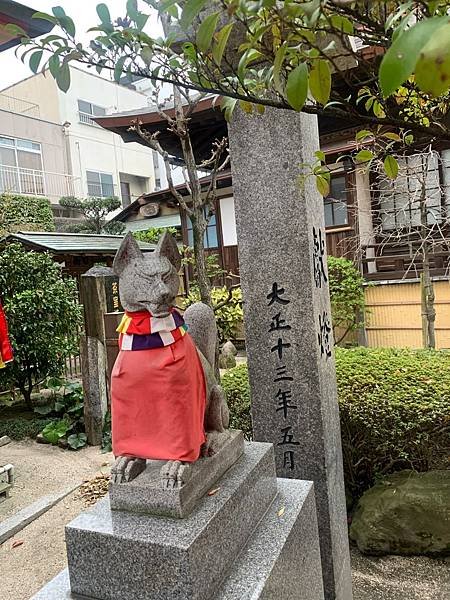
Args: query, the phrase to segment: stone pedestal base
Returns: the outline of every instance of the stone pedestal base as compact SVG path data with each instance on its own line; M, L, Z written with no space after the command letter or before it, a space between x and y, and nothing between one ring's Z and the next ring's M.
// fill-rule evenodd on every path
M201 458L192 465L192 472L190 478L181 488L169 489L161 487L161 478L160 471L166 461L149 460L144 471L129 483L110 484L110 505L113 510L126 511L172 517L184 518L189 515L203 495L210 490L225 472L237 461L244 451L244 439L241 431L230 430L222 434L226 440L218 452L213 457Z
M275 479L273 449L270 444L253 443L247 445L243 456L216 485L217 492L202 499L190 517L183 520L135 514L110 510L108 498L99 502L94 509L79 516L66 529L69 571L61 574L36 595L33 600L93 599L100 600L324 600L313 483L295 480Z

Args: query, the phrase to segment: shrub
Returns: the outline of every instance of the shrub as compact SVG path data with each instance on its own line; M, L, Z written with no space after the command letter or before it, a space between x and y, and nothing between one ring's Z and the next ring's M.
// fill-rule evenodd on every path
M344 340L348 333L360 329L364 326L365 303L364 286L363 288L364 280L352 261L344 258L339 258L328 256L328 267L329 285L333 326L335 342L337 344Z
M252 425L250 411L250 392L247 367L244 363L227 371L221 378L221 384L226 394L227 401L230 411L230 427L234 429L241 429L247 439L251 439L252 435Z
M344 464L347 486L350 492L357 495L372 485L377 477L405 468L411 468L422 472L441 465L447 458L449 449L448 428L450 424L450 354L442 351L355 348L347 350L338 349L336 353L336 363L342 434Z
M220 344L236 337L236 328L243 318L242 303L242 293L240 288L235 288L231 290L231 296L229 299L230 293L226 287L212 288L211 292L213 307L221 306L215 312ZM183 309L200 300L200 295L197 289L192 289L187 297L183 299Z
M0 370L0 384L3 389L19 388L28 406L31 407L31 393L34 386L49 376L58 376L63 371L67 357L78 350L78 337L77 328L81 321L81 307L78 303L76 284L71 278L63 278L59 267L47 253L28 252L19 244L9 244L0 254L0 291L9 327L10 337L14 352L14 360L4 369Z
M161 236L167 231L175 237L179 236L179 230L174 227L166 227L168 228L160 227L151 227L150 229L133 232L133 237L139 241L150 243L157 244Z
M450 422L450 354L442 351L352 348L336 350L336 366L341 424L344 467L347 490L355 498L373 484L378 477L406 468L424 471L434 468L444 468L450 448L448 432ZM241 365L225 373L221 381L229 400L232 426L243 430L250 436L250 406L247 369L245 365Z
M21 230L32 231L54 231L55 227L51 205L48 199L40 197L18 195L5 193L0 195L0 237L10 233L14 233Z
M43 406L36 407L34 411L39 414L53 417L51 421L45 426L41 433L48 442L55 445L62 439L66 441L68 446L74 450L84 447L87 443L87 438L84 426L84 410L83 390L81 385L78 381L69 382L56 378L50 378L47 382L47 387L53 390L53 395L51 403Z

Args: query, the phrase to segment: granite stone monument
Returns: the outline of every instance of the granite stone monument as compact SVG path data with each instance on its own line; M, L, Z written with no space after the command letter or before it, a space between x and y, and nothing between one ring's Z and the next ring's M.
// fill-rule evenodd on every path
M315 188L313 176L301 182L302 164L314 163L314 153L319 147L317 120L314 116L267 108L263 115L250 115L235 110L229 131L241 280L244 302L244 317L251 393L254 440L274 443L278 476L313 481L316 497L325 594L327 600L351 600L352 595L339 417L337 399L327 266L323 200Z

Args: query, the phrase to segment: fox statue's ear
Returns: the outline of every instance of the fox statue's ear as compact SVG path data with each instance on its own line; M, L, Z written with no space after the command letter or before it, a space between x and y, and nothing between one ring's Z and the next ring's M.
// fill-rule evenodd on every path
M180 270L181 264L181 257L179 252L178 247L174 238L169 232L165 231L159 241L155 252L157 255L166 257L172 264L175 268L177 272Z
M137 242L130 231L124 238L115 256L113 263L113 270L116 275L120 276L127 265L133 260L143 257L142 253Z

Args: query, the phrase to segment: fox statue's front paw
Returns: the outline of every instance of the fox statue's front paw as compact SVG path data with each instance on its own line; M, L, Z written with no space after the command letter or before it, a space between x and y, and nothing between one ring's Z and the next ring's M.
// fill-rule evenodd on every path
M146 459L122 456L116 458L114 465L111 467L111 483L125 483L131 481L146 469Z
M184 463L177 460L173 460L167 462L161 469L160 473L161 481L161 486L164 488L180 488L187 482L191 475L191 467L189 463Z

